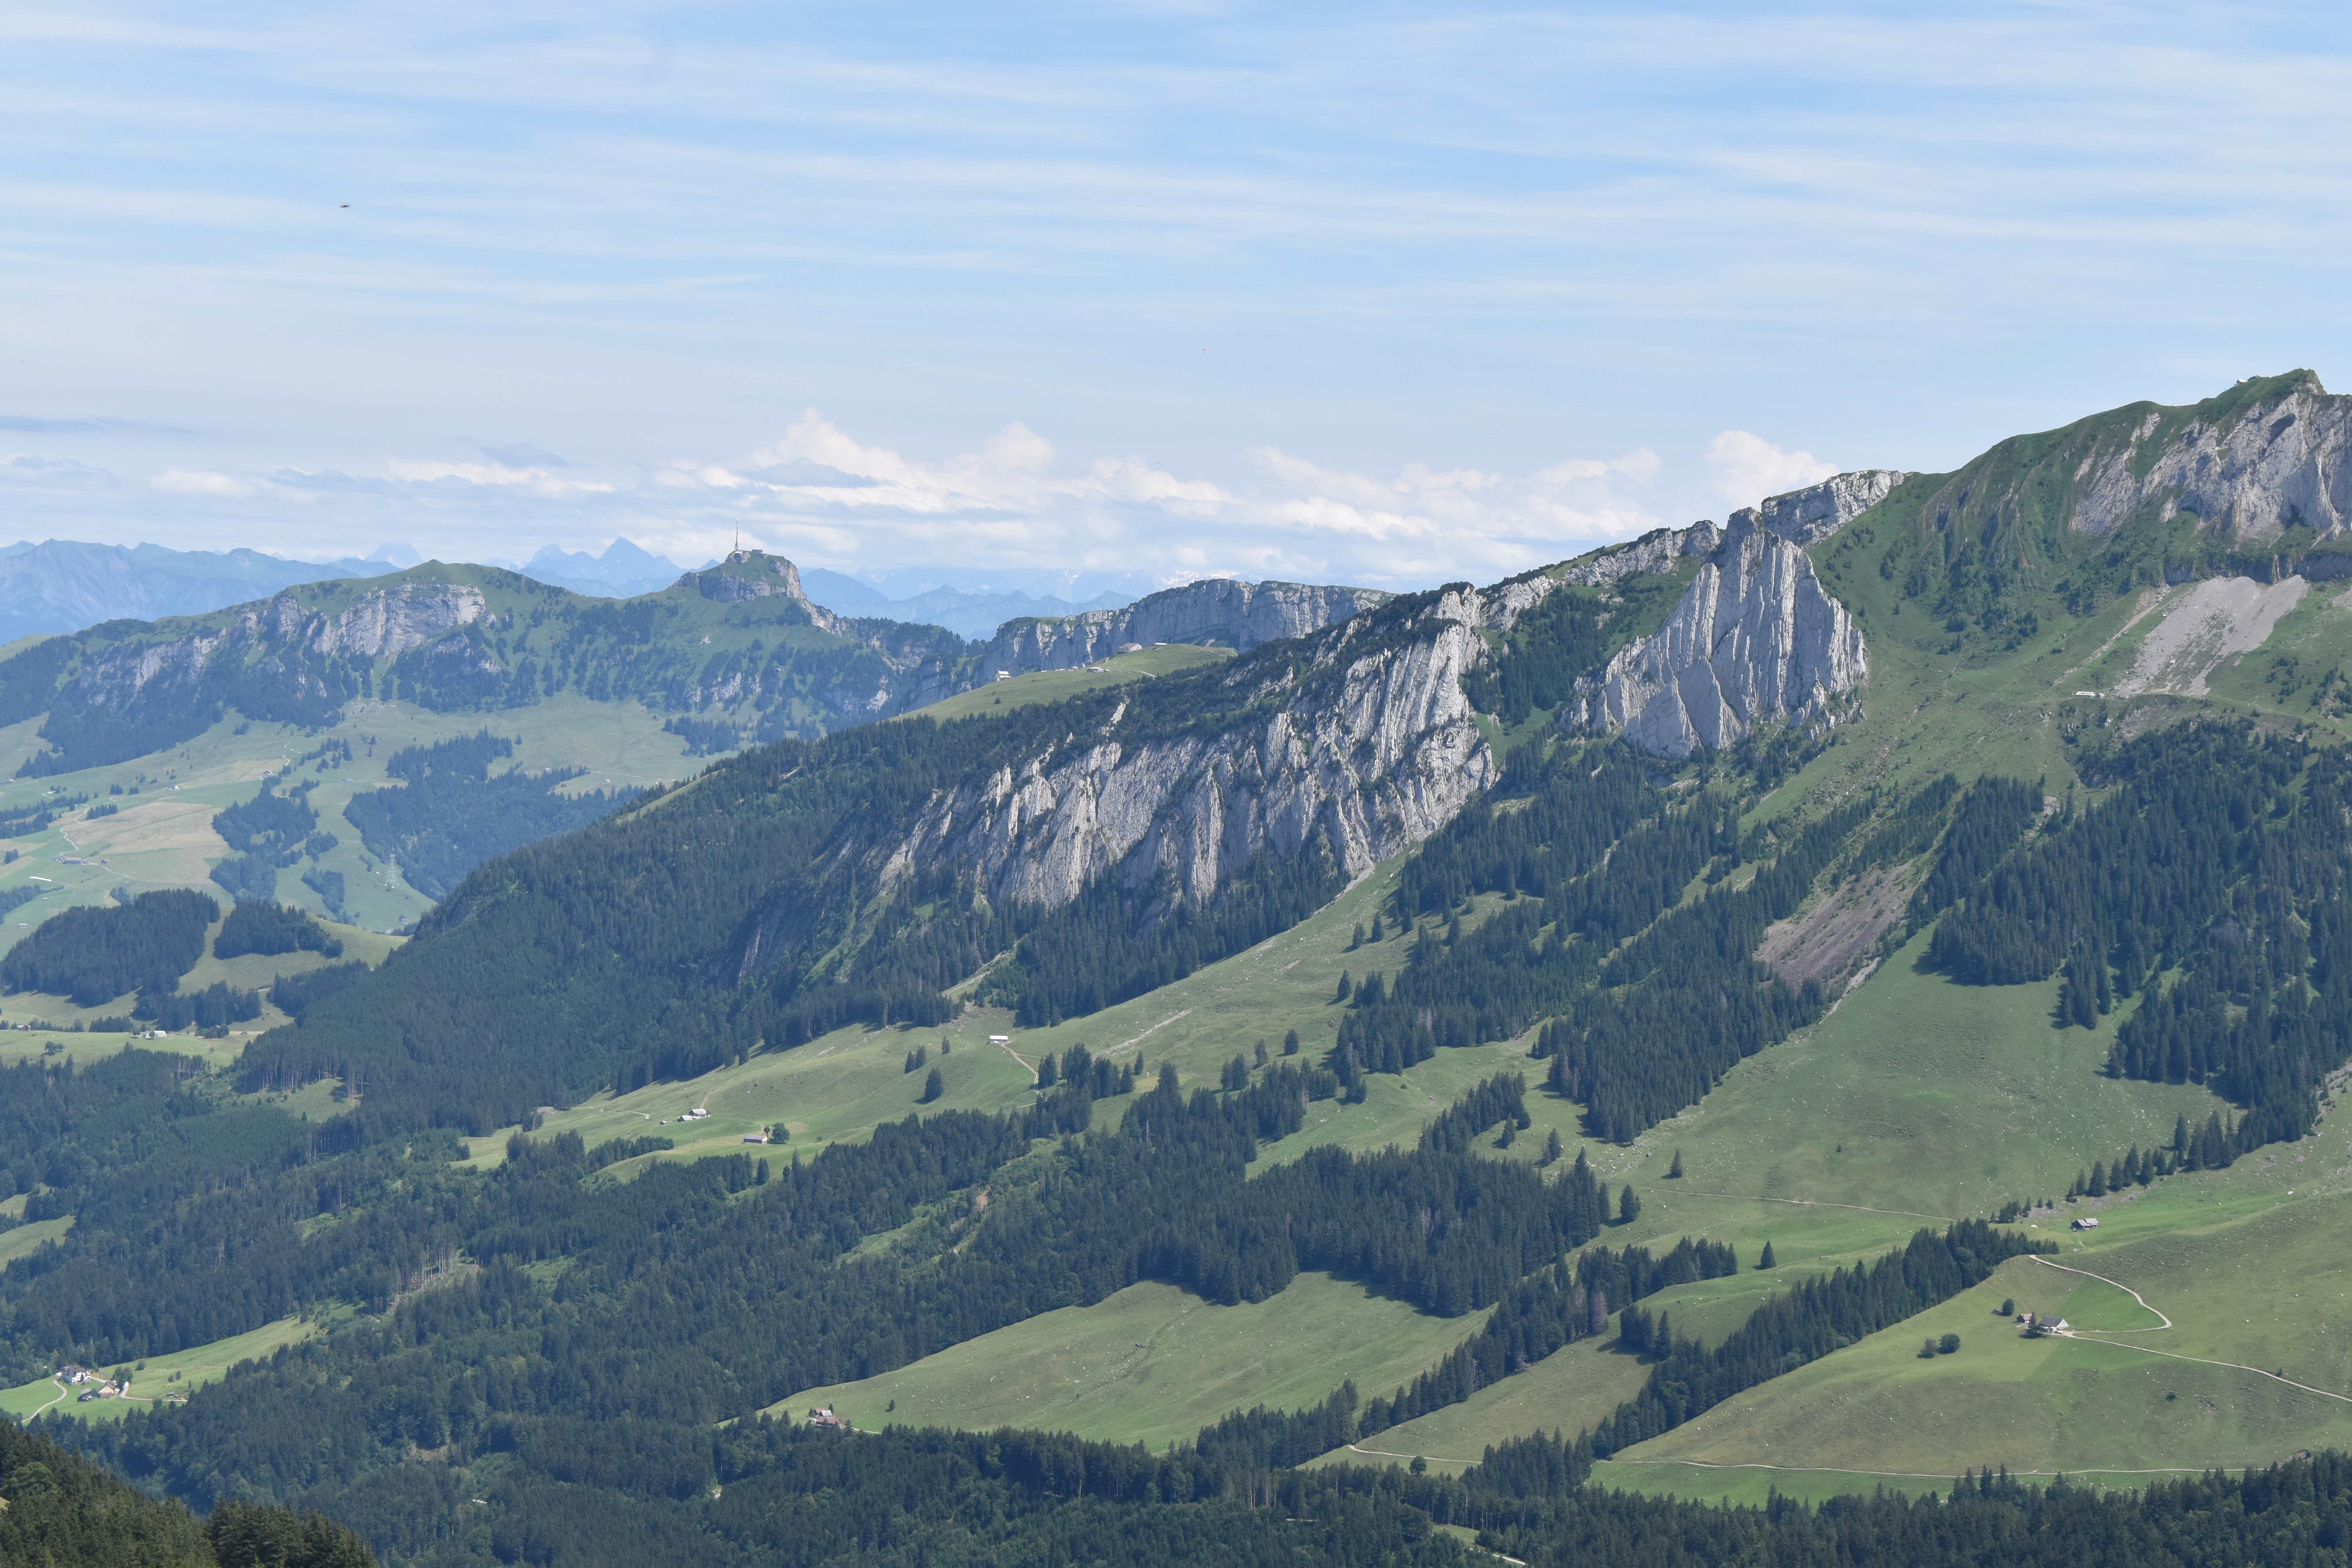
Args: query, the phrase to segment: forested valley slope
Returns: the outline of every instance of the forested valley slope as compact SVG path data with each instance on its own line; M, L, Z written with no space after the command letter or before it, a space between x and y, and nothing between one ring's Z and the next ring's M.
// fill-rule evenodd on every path
M91 903L13 932L0 1016L39 1005L80 1024L0 1049L0 1408L161 1499L319 1512L394 1563L1313 1561L2336 1562L2352 1540L2351 1151L2330 1108L2352 1062L2352 550L2343 460L2352 407L2296 372L2182 409L2138 405L2001 444L1951 475L1870 470L1498 583L1390 596L1286 585L1222 586L996 639L821 620L772 557L602 609L475 569L423 568L191 627L100 629L0 664L39 788L252 724L314 737L261 792L205 807L249 870ZM499 846L465 820L553 714L625 695L716 755ZM373 761L399 784L342 816L436 888L404 944L288 906L327 778L366 759L337 729L397 701L450 717ZM475 603L423 642L349 628Z

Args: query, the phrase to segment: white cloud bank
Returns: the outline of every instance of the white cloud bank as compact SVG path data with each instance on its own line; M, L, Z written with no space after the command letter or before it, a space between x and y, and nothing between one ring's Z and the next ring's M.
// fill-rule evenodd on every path
M1821 460L1808 451L1784 449L1748 431L1733 429L1720 432L1708 446L1705 458L1713 476L1715 490L1735 509L1753 505L1768 497L1807 487L1838 473L1838 466Z
M1249 449L1222 479L1179 475L1132 456L1067 461L1041 433L1015 421L970 452L924 458L865 442L812 408L767 445L732 457L676 458L627 472L473 458L387 458L374 474L288 468L250 472L177 468L145 477L144 536L184 545L249 544L306 555L345 553L356 537L400 537L443 559L520 558L545 542L583 545L621 534L681 560L709 558L741 537L809 565L886 570L913 565L1122 577L1141 585L1222 574L1409 588L1463 579L1486 583L1686 518L1661 515L1662 458L1646 446L1608 457L1571 457L1522 475L1409 463L1388 474L1349 472L1270 446ZM1832 466L1731 429L1706 447L1705 468L1723 498L1738 505L1825 477ZM47 496L54 515L79 500L98 518L121 482L99 469L26 464L0 468L0 485Z
M1611 458L1569 460L1524 477L1407 465L1391 477L1335 470L1273 447L1250 451L1243 476L1223 481L1181 476L1135 458L1103 458L1083 466L1063 464L1047 438L1020 423L1010 424L975 451L929 461L863 443L812 409L773 443L732 464L680 460L655 470L656 488L692 514L715 510L775 547L830 564L887 565L927 559L987 566L1139 572L1166 581L1219 573L1408 586L1468 576L1486 581L1656 526L1642 493L1661 468L1656 455L1642 448ZM715 547L723 536L685 528L673 537L692 549Z

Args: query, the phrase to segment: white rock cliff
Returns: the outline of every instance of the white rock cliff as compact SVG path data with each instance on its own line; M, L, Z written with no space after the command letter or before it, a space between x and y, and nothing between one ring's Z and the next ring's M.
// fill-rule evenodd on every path
M1073 734L1019 766L940 794L890 863L885 877L893 881L917 867L958 862L980 871L992 899L1058 908L1105 875L1141 890L1166 873L1185 899L1202 902L1265 857L1296 858L1319 838L1350 878L1434 833L1490 782L1497 766L1462 689L1461 674L1488 653L1479 634L1487 608L1476 593L1444 594L1415 616L1405 637L1373 636L1364 621L1349 621L1311 640L1302 677L1279 663L1230 678L1264 682L1248 695L1273 700L1223 731L1123 735L1124 710L1097 734ZM1317 686L1310 699L1286 701L1302 679Z
M1592 731L1622 731L1631 743L1655 755L1675 757L1736 743L1760 725L1772 722L1826 722L1832 715L1832 699L1856 689L1868 674L1864 642L1850 614L1822 585L1803 551L1746 511L1737 514L1663 627L1622 647L1600 674L1583 682L1581 704L1563 710L1563 724Z
M1253 583L1229 579L1208 579L1151 595L1121 609L1092 611L1071 616L1020 619L1006 623L988 644L979 662L983 681L1001 669L1013 676L1041 669L1077 668L1115 654L1125 644L1180 643L1221 646L1244 652L1270 641L1308 636L1387 601L1391 595L1373 590L1277 582Z

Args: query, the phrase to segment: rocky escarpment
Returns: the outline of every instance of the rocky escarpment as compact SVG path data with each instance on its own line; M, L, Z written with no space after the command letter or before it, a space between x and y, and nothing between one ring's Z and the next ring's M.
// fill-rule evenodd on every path
M2310 371L2252 379L2192 406L2134 404L2086 418L2055 431L2007 439L1938 482L1918 509L1921 522L1956 541L1987 538L1994 560L2063 556L2055 542L2011 538L2020 530L2042 527L2101 539L2129 524L2189 513L2222 543L2241 548L2265 543L2291 528L2307 528L2322 537L2343 534L2352 519L2352 399L2330 395Z
M2190 411L2146 407L2124 439L2108 438L2077 464L2079 490L2071 525L2083 531L2106 534L2156 501L2194 515L2242 545L2267 541L2297 524L2330 535L2352 524L2352 467L2347 466L2347 445L2352 442L2352 400L2327 394L2315 374L2301 371L2264 383L2243 383L2241 398L2227 395Z
M1868 469L1842 473L1810 487L1776 496L1733 514L1734 526L1744 520L1802 547L1830 537L1856 517L1883 500L1901 482L1916 476L1905 470Z
M1308 636L1387 601L1391 595L1373 590L1276 582L1251 583L1228 579L1209 579L1151 595L1129 606L1062 617L1025 618L1006 623L986 647L979 662L982 680L1002 671L1013 676L1043 669L1075 668L1100 660L1131 644L1180 643L1216 646L1245 651L1271 641Z
M1763 723L1827 722L1838 697L1857 689L1868 672L1864 640L1849 612L1825 591L1802 550L1745 512L1735 516L1663 628L1623 647L1599 674L1580 683L1580 700L1562 709L1562 723L1594 731L1622 731L1633 745L1657 755L1674 757L1735 743Z
M1591 552L1545 573L1555 581L1587 586L1601 586L1634 574L1672 573L1687 558L1710 554L1721 542L1721 530L1711 521L1702 520L1683 529L1658 528L1629 542Z
M722 603L739 603L756 600L784 599L796 605L807 615L809 624L827 632L838 630L839 616L812 601L803 590L796 565L788 559L758 552L738 550L715 566L682 574L677 585L695 590L702 598Z
M483 619L488 603L480 587L459 582L407 581L358 593L350 604L330 610L311 606L291 591L226 612L226 622L201 627L175 639L134 642L100 649L88 656L61 697L86 707L124 708L177 689L194 700L217 668L256 658L274 659L292 691L327 695L325 678L308 667L325 661L395 658Z
M1173 731L1141 723L1125 708L1097 733L1075 734L1020 763L940 793L888 865L888 879L949 862L980 871L992 899L1058 909L1105 876L1133 890L1150 887L1164 874L1187 900L1201 903L1264 857L1297 857L1319 839L1350 878L1428 837L1490 782L1497 765L1464 694L1461 675L1487 653L1479 633L1488 616L1483 595L1456 589L1346 622L1309 640L1303 669L1286 660L1241 661L1225 675L1238 718L1223 729L1188 725Z

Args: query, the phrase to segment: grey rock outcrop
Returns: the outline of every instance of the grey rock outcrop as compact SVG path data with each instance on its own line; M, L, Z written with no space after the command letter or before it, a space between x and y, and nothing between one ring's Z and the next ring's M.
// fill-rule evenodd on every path
M677 580L680 585L692 587L704 598L716 602L731 603L782 597L796 603L808 616L811 624L826 632L837 630L837 616L813 602L803 590L796 565L788 559L759 552L737 551L715 566L685 574Z
M1186 900L1202 902L1265 858L1295 858L1319 839L1348 876L1357 876L1438 830L1492 780L1497 765L1464 693L1460 676L1488 653L1479 633L1486 610L1480 595L1455 591L1417 612L1405 637L1370 637L1367 620L1349 620L1310 639L1303 671L1284 661L1236 669L1227 677L1248 700L1247 716L1221 732L1126 733L1125 707L1097 734L1073 734L1018 765L940 793L887 866L892 881L918 868L961 862L982 874L992 899L1058 908L1105 876L1133 890L1150 888L1164 873Z
M1814 485L1769 498L1752 508L1741 509L1731 520L1734 525L1744 520L1802 547L1832 536L1857 516L1885 499L1895 487L1915 475L1902 470L1867 469L1839 474Z
M2172 510L2192 513L2241 544L2262 542L2299 523L2328 536L2352 526L2352 398L2327 394L2315 375L2303 372L2259 384L2255 395L2240 400L2227 394L2198 407L2185 424L2176 424L2163 408L2147 407L2126 436L2108 433L2083 456L2074 472L2078 490L2070 525L2083 531L2105 535L2131 519L2150 502L2168 499Z
M1387 601L1392 595L1373 590L1277 582L1252 583L1229 579L1208 579L1149 595L1126 607L1059 617L1019 619L1004 624L987 646L979 663L983 681L999 670L1016 675L1045 669L1076 668L1111 656L1126 644L1180 643L1220 646L1244 652L1270 641L1311 635Z
M209 626L167 640L133 642L98 650L86 658L60 697L79 708L120 710L183 688L193 696L219 661L276 656L296 687L317 679L308 667L318 658L378 658L399 656L483 618L488 602L479 587L461 582L411 580L358 592L348 605L331 610L313 608L290 591L233 609L225 626Z
M1685 558L1710 554L1721 542L1722 531L1711 521L1702 520L1682 529L1661 528L1623 544L1606 547L1580 557L1548 573L1558 581L1587 586L1601 586L1633 574L1671 573Z
M1655 755L1675 757L1735 743L1762 723L1830 721L1836 698L1857 688L1868 674L1864 642L1849 612L1824 590L1801 547L1742 513L1734 519L1664 626L1622 648L1599 675L1584 681L1580 704L1563 709L1563 722L1594 731L1622 731L1631 743Z

